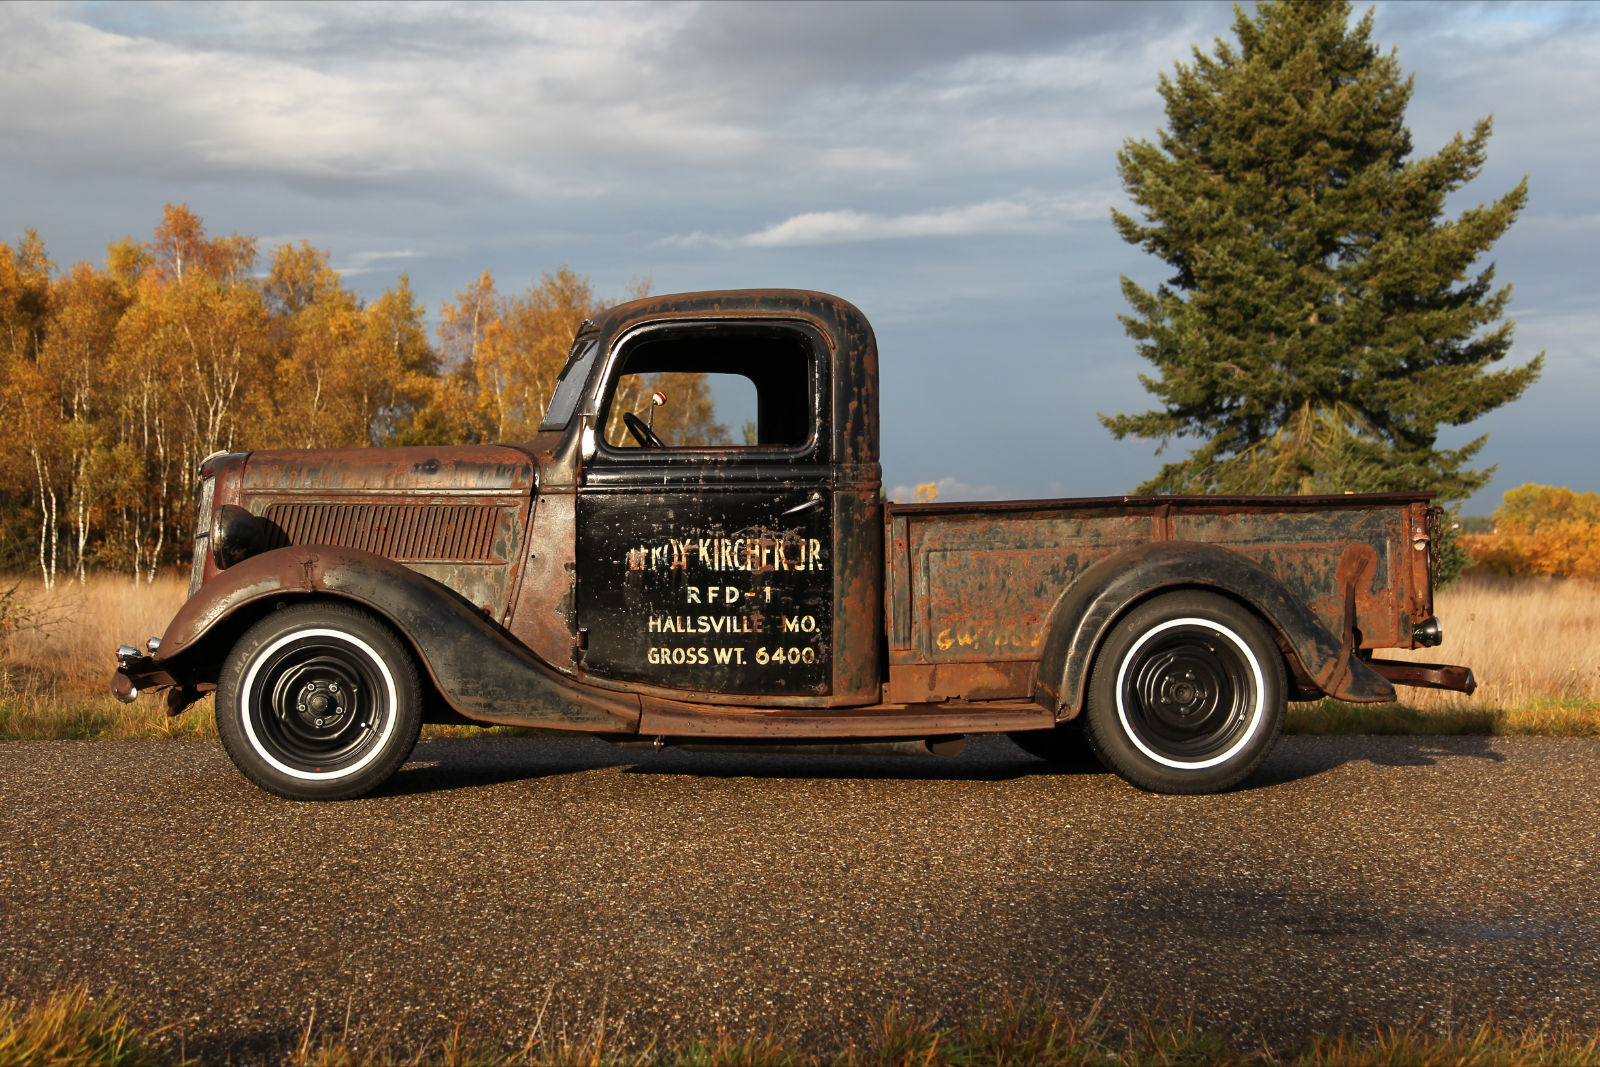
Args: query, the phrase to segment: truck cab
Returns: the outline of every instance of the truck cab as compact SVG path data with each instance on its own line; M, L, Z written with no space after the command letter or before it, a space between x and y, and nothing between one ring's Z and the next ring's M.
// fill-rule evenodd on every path
M572 593L576 677L715 704L818 707L874 703L880 695L882 505L876 404L877 350L864 317L843 301L806 294L760 293L630 304L602 316L580 333L542 428L550 433L541 506L558 485L573 495L571 539L576 579ZM689 387L715 396L719 425L681 437L670 418ZM537 612L554 590L530 591L526 610Z

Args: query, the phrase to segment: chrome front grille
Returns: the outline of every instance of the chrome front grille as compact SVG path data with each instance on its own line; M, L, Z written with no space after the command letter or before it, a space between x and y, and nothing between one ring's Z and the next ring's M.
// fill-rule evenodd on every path
M212 523L215 488L215 479L211 476L204 476L201 481L200 498L197 510L189 589L189 596L194 596L201 587L209 543L210 528Z

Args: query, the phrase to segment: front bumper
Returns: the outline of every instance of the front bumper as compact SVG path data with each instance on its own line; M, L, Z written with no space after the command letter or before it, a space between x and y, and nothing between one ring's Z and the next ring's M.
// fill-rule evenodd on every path
M152 656L129 646L120 646L117 653L118 667L111 678L111 692L122 703L133 703L143 692L165 690L168 715L177 715L210 691L215 689L215 685L210 683L189 684L182 682Z

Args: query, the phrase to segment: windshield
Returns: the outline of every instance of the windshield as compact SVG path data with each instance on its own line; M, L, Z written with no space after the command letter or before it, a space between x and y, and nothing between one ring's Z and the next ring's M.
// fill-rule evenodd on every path
M567 426L581 396L595 358L599 350L598 340L593 336L576 340L555 388L544 418L540 425L540 430L558 430Z

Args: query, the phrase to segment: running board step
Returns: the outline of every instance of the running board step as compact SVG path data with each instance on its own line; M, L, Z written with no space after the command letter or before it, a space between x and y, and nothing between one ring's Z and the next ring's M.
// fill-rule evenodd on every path
M637 733L643 737L673 738L681 742L702 738L735 738L760 741L785 738L834 739L877 738L900 739L1047 729L1056 725L1053 712L1030 702L951 702L936 704L882 704L853 709L775 710L684 703L644 697Z
M668 748L693 752L806 755L819 756L914 756L948 758L959 755L965 749L966 737L961 735L904 740L845 741L818 743L814 742L729 740L685 740L680 738L660 737L653 739L609 740L619 748L660 750Z

